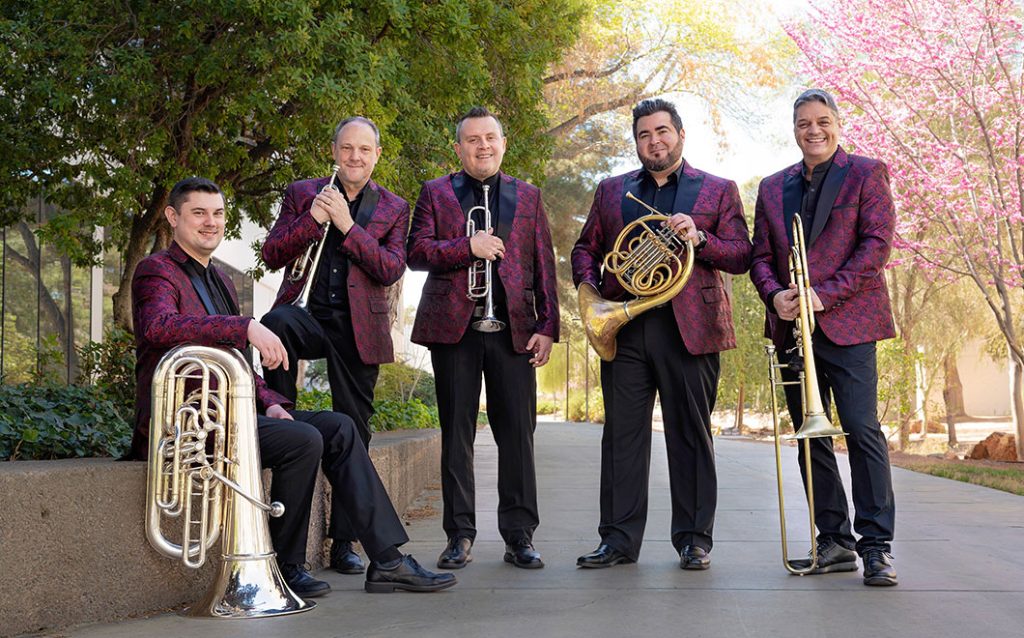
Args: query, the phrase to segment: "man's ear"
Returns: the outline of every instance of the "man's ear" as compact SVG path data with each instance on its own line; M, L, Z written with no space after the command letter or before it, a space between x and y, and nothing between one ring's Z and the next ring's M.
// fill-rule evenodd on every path
M173 206L167 205L164 210L165 216L172 229L176 227L178 219L178 214L176 210Z

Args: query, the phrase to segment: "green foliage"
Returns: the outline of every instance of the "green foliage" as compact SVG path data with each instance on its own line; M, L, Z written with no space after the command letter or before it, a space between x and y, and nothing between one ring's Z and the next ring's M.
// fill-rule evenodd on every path
M549 400L537 400L537 415L551 415L556 414L561 410L564 405L564 402Z
M111 402L124 421L132 422L134 418L136 385L134 343L134 338L130 333L120 328L115 327L108 331L103 342L90 342L79 349L80 365L78 384L83 385L91 384L95 391L105 399Z
M95 456L122 456L130 443L132 426L121 415L116 406L99 391L90 387L49 385L37 386L22 384L0 386L0 460L65 458Z
M414 429L435 428L439 427L439 419L436 406L428 406L415 397L407 401L391 400L374 400L375 412L370 421L373 431L388 431L400 429Z
M433 375L429 372L400 362L381 365L375 391L376 399L399 401L415 399L428 406L437 406L435 382Z
M586 400L586 394L582 391L575 391L570 395L569 406L569 413L566 420L578 422L588 421ZM591 388L589 395L589 422L596 423L603 423L605 419L603 400L599 385Z
M539 177L551 143L545 137L542 73L574 40L583 11L583 0L525 0L521 2L396 0L280 0L271 3L231 0L209 3L124 3L111 0L11 0L0 9L0 133L6 148L0 159L0 226L19 219L21 203L41 190L66 213L47 222L40 232L78 265L96 264L101 248L92 233L95 226L106 226L105 248L124 251L125 283L156 237L167 238L162 210L172 183L195 173L215 179L225 190L231 212L242 210L258 224L269 225L278 193L293 180L324 175L330 166L329 143L334 124L347 115L363 114L381 126L384 151L374 179L406 198L415 198L421 182L456 166L450 146L455 118L475 103L492 107L503 119L511 143L504 168L525 177ZM128 325L127 295L115 296L115 320ZM240 215L229 213L229 233L238 233Z
M407 401L391 398L377 399L373 402L375 413L370 420L372 431L387 431L399 429L418 429L440 427L436 405L428 406L418 398L414 397ZM303 389L298 392L297 409L315 411L332 409L332 402L330 392L325 390L311 389Z

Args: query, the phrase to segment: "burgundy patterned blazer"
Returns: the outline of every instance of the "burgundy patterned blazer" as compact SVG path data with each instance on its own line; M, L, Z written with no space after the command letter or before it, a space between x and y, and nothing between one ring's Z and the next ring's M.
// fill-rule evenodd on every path
M347 279L350 309L357 348L362 362L368 365L394 362L386 288L399 280L405 271L406 261L405 243L409 220L409 206L407 202L370 180L364 191L360 205L353 217L356 223L347 234L339 249L350 261ZM262 248L263 261L272 269L288 267L273 307L292 302L301 292L306 278L291 283L288 277L297 258L304 254L309 245L324 235L321 226L310 213L312 201L330 179L325 177L292 183L286 190L280 213Z
M849 154L839 147L822 186L810 234L806 237L810 283L825 308L814 316L823 333L837 345L853 345L894 337L895 331L883 269L889 258L895 226L895 215L886 166L881 161ZM801 209L801 162L762 180L759 188L755 215L754 254L750 277L766 305L772 292L789 287L788 255L791 244L791 225L794 214ZM772 308L766 311L765 335L780 348L793 324L779 319Z
M719 352L736 347L731 306L720 271L736 274L745 273L750 263L751 245L737 187L734 182L711 175L684 163L672 211L662 211L665 215L681 212L692 216L697 229L706 232L707 243L697 256L691 277L683 289L672 301L676 322L687 351L695 355ZM617 301L631 298L614 275L604 276L602 266L605 255L613 249L615 240L624 227L624 213L639 205L625 198L626 191L638 192L640 169L603 180L598 186L590 212L572 252L573 279L576 286L586 282L595 286L603 298Z
M132 280L133 319L137 359L136 417L130 458L145 460L148 455L152 376L159 361L173 347L186 344L243 349L248 345L247 332L250 317L209 314L182 266L189 256L173 241L168 249L149 256L138 264ZM267 407L274 405L292 406L288 400L268 388L262 378L255 375L258 412L264 413ZM237 294L233 284L223 273L219 273L236 304Z
M461 171L426 182L423 186L414 212L408 244L409 265L411 269L428 271L410 340L421 345L458 343L469 325L475 302L467 297L468 269L474 259L466 233L466 217L452 185L452 179L466 179L465 173ZM526 353L527 342L534 333L548 336L558 341L560 320L556 286L554 254L548 222L538 187L501 173L500 208L503 218L507 209L515 212L505 241L505 257L497 263L497 271L506 292L511 333L515 352Z

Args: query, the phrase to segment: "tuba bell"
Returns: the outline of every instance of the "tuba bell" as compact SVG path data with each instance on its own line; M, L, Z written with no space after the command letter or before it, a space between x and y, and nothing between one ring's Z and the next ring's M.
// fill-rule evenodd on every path
M259 496L262 490L253 372L239 351L191 345L173 348L161 359L154 374L146 502L146 535L155 551L195 569L206 563L208 551L221 536L221 564L212 586L202 600L187 610L190 616L229 618L264 617L311 610L316 604L302 600L286 585L278 567L269 532L267 515L280 516L285 511L282 503L265 504ZM164 535L164 527L169 520L180 521L174 541Z
M594 286L588 283L581 284L578 290L578 300L581 317L589 342L603 361L612 361L616 356L616 334L628 322L643 313L672 299L683 289L693 270L694 254L693 245L663 223L670 218L627 192L626 196L648 209L652 214L640 218L626 225L615 240L613 250L606 255L604 261L605 272L614 274L624 289L638 298L622 302L604 300Z
M783 563L791 574L803 575L813 572L818 564L810 443L810 439L846 435L841 429L835 427L826 416L820 394L813 351L812 335L815 324L809 272L802 223L799 215L795 215L792 223L793 243L789 258L790 279L797 285L799 316L794 320L795 356L789 364L775 362L776 347L771 344L765 346L768 363L776 463ZM779 412L776 389L788 385L801 385L803 420L801 427L790 439L802 441L804 455L807 497L811 538L810 565L805 567L797 567L789 560L781 463L781 438ZM783 381L778 375L783 368L798 373L795 381Z

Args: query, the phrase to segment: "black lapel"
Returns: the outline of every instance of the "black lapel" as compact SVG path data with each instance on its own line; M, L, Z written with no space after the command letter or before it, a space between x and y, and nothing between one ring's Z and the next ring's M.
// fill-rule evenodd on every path
M194 289L206 310L208 315L214 315L218 314L215 306L213 303L206 286L201 277L192 272L185 264L180 264L189 279Z
M365 228L372 215L375 210L380 198L380 192L368 185L364 188L361 200L354 221L359 226Z
M794 216L800 212L802 196L802 186L800 182L802 178L802 174L799 170L795 173L787 173L784 178L783 189L783 218L786 234L791 247L793 243L792 224Z
M466 184L467 176L462 172L458 172L453 175L451 179L451 185L457 200L458 200L464 214L473 207L475 198L472 189Z
M629 175L624 179L621 206L620 205L623 224L625 226L648 213L647 209L643 208L636 202L626 197L627 193L632 193L634 196L639 197L639 183L640 185L639 172L633 175Z
M704 174L699 173L695 176L687 176L684 169L680 173L672 211L661 211L666 215L670 216L675 213L680 212L688 215L692 213L704 180Z
M807 243L808 247L813 244L816 239L821 233L830 215L831 211L850 166L849 162L844 166L839 166L833 162L826 175L816 207L813 223Z
M507 242L511 231L516 210L517 202L517 181L513 179L508 181L503 180L504 175L499 175L498 184L499 184L498 203L498 217L495 232L502 240L503 242Z

